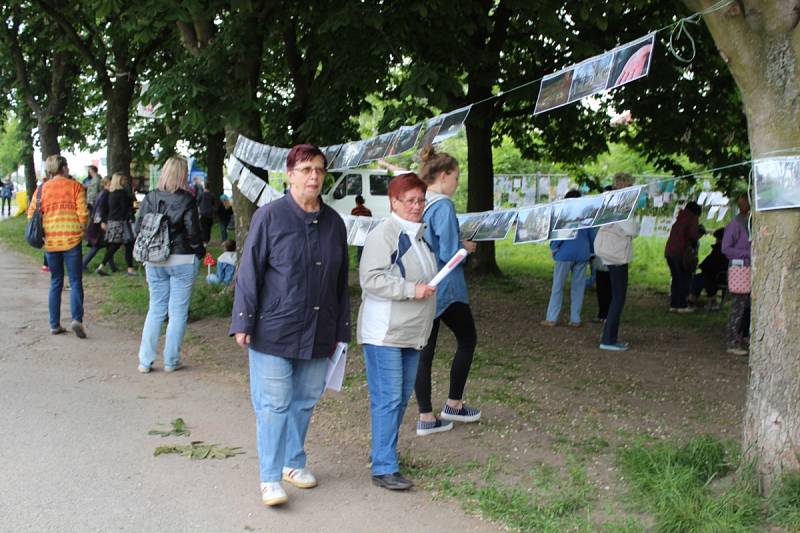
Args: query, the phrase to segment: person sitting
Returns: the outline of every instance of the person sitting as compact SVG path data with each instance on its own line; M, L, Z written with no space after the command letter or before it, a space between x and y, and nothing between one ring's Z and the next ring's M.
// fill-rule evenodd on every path
M206 279L207 283L212 285L216 284L229 285L232 281L234 276L236 265L236 243L232 240L227 240L222 243L224 251L217 259L217 268L215 274L210 274Z
M720 303L714 299L721 284L725 279L728 264L728 260L722 252L722 242L724 234L724 228L718 228L713 234L715 241L710 252L699 265L700 271L693 276L690 293L688 299L689 305L695 305L701 294L704 288L707 295L711 300L706 308L709 310L720 310Z

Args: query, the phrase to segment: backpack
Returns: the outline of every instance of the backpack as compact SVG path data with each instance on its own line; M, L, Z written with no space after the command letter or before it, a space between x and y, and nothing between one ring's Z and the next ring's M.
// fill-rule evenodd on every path
M166 214L159 212L163 202L158 202L158 211L145 214L142 219L139 232L135 240L133 252L134 259L140 262L161 262L165 261L169 258L171 251L171 243L169 227L169 219Z
M38 189L36 196L36 203L35 210L32 216L28 221L25 232L25 237L28 244L35 248L41 249L44 244L44 232L42 215L41 210L41 200L42 190L44 187L44 182Z

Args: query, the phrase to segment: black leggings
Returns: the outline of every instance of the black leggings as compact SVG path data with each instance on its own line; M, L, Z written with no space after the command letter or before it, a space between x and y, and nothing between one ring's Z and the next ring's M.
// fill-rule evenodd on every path
M120 247L125 246L125 258L128 268L134 268L133 252L134 242L124 244L120 243L106 243L106 252L101 265L106 265L113 261L113 256Z
M415 392L420 413L432 413L431 394L431 369L441 320L453 332L457 340L457 349L451 365L449 399L458 400L462 398L464 389L469 373L477 340L477 336L474 322L469 305L461 302L454 302L433 323L433 327L427 344L421 352L415 384Z

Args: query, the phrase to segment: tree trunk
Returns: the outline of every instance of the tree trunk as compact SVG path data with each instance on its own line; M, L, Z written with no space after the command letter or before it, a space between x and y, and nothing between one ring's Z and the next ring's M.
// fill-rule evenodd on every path
M211 192L218 198L223 192L223 167L226 149L225 144L225 133L224 130L208 134L206 142L206 155L207 183Z
M107 103L106 120L107 162L108 176L118 171L130 177L132 155L131 151L129 133L129 112L133 96L134 83L129 76L120 76L114 80L111 89L105 93Z
M33 138L31 132L36 122L29 107L23 105L18 107L18 111L20 114L20 122L19 126L25 146L22 156L25 169L26 189L29 200L32 197L36 189L37 179L35 167Z
M55 117L50 116L41 112L37 118L40 146L43 160L45 160L51 155L57 155L61 153L58 137L60 125Z
M491 138L492 120L484 121L480 119L467 121L466 128L468 151L468 171L469 175L468 190L468 212L480 212L493 210L493 165L491 145ZM495 245L494 241L479 242L475 253L471 256L467 266L468 271L478 274L500 275L500 271L495 259ZM479 110L475 107L471 113Z
M747 459L754 461L764 490L768 492L773 482L784 472L800 472L800 266L800 209L754 212L753 216L750 375L743 432L743 445ZM797 120L800 115L800 106L796 89L791 103L786 101L785 94L762 87L762 91L745 97L750 144L754 159L776 150L800 146L800 131Z
M746 459L754 463L765 494L782 473L800 472L800 267L800 210L754 212L752 234L752 297L750 361L750 376L743 429L743 448ZM796 153L800 142L800 52L796 3L779 0L757 1L738 2L704 19L741 92L748 125L748 134L753 158ZM690 9L708 8L711 2L686 0Z

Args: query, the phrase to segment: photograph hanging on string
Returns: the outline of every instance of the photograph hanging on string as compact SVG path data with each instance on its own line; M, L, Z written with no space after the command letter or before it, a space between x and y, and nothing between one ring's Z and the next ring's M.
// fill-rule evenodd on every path
M470 213L457 215L459 226L460 240L468 241L472 240L484 217L486 217L488 213L485 212L481 213Z
M274 147L271 151L270 160L268 170L279 172L285 172L286 168L285 166L287 157L289 152L289 148L282 148Z
M612 89L648 75L652 58L652 54L655 40L655 33L652 33L647 36L631 43L619 47L613 50L613 61L608 82L607 88Z
M434 140L440 131L444 116L440 115L426 121L426 130L419 144L419 148L420 152L424 148L434 143Z
M548 239L552 241L565 240L572 240L576 238L578 233L578 229L562 229L560 230L553 230L550 235L550 239Z
M367 236L372 226L373 220L371 217L356 217L348 236L348 244L355 246L363 246Z
M258 151L255 159L254 166L264 169L268 169L268 165L270 160L272 151L277 149L277 148L265 145L258 145Z
M440 128L433 140L433 144L438 144L446 139L456 135L460 132L472 106L468 106L466 107L455 110L444 115Z
M572 102L601 91L605 90L607 85L612 63L612 55L611 53L592 58L575 66L570 92L569 101Z
M342 145L340 144L336 145L328 146L320 148L324 156L327 163L327 168L334 168L331 166L334 161Z
M755 211L761 211L779 209L796 208L800 207L800 157L778 157L755 160L754 165L755 199Z
M366 163L384 158L388 152L388 151L396 134L394 131L389 133L383 134L366 141L367 145L365 148L361 163Z
M603 195L594 195L568 199L563 202L556 222L553 229L556 231L566 229L577 229L591 227L599 211L603 205L604 199Z
M241 172L244 167L240 160L233 155L231 155L228 160L227 167L227 173L228 179L231 183L235 183L239 178Z
M398 155L413 149L417 145L417 141L422 130L422 123L411 126L401 126L396 132L394 139L387 152L386 156Z
M635 186L627 188L608 192L603 194L604 200L602 207L595 220L593 225L599 226L626 220L630 217L637 205L640 193L643 187Z
M534 114L538 114L564 105L568 103L571 85L574 72L572 68L543 77L540 85L540 89L535 108Z
M552 207L548 204L532 207L526 207L519 209L517 218L516 229L514 240L514 244L532 243L546 241L549 236L550 222Z
M491 211L484 217L471 240L476 241L501 240L506 238L516 218L517 210L502 210L500 211Z
M280 193L268 184L264 188L259 197L256 205L260 207L282 197L284 193Z
M240 193L253 203L257 201L259 196L266 186L266 182L254 174L249 169L243 169L237 184Z
M337 169L343 169L356 167L360 164L366 144L364 141L357 141L344 144L340 150L336 160L332 168Z
M640 236L655 236L656 217L652 216L645 216L641 218L640 227Z

